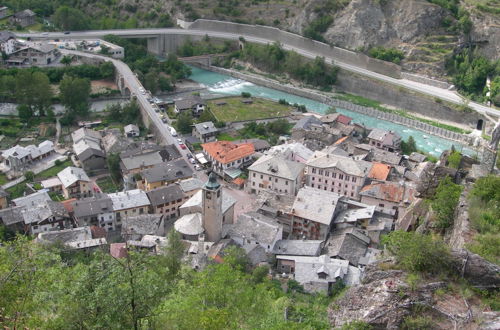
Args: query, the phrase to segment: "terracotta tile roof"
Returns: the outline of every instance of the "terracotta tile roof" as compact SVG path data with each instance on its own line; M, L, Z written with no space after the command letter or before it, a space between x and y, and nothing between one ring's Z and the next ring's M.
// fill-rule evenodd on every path
M233 183L239 186L243 185L245 183L245 179L241 178L237 178L233 180Z
M106 238L107 234L105 229L98 226L91 226L90 229L92 234L92 238L94 239L99 238Z
M115 258L123 258L127 256L127 252L126 245L125 243L113 243L111 244L110 245L110 254Z
M390 173L391 167L392 166L380 163L373 163L373 165L368 175L368 178L370 178L385 181Z
M337 140L334 144L334 145L338 145L343 143L349 136L344 136L346 137L343 137Z
M72 198L61 202L61 203L65 209L66 209L68 213L72 213L74 211L73 202L77 200L76 198Z
M387 184L373 184L363 187L360 193L362 195L373 197L379 199L398 203L403 201L405 193L404 185L403 187L395 183L389 183Z
M341 114L336 118L336 121L345 125L349 125L349 124L352 120L353 119L349 117Z
M242 158L252 155L255 151L253 143L248 143L236 144L232 142L228 141L217 141L203 144L202 145L203 150L207 153L213 158L220 163L225 164L229 163Z

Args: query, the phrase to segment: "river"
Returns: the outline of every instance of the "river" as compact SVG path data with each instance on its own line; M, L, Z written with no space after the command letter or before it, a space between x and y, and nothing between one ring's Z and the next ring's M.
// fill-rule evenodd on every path
M309 111L322 114L330 107L323 103L291 94L269 88L256 85L250 82L195 67L191 67L192 73L189 78L205 86L210 96L218 95L222 96L231 95L239 95L243 92L250 92L252 96L270 99L276 101L283 99L287 100L291 104L297 103L305 106ZM472 155L476 152L456 142L432 135L423 132L409 127L397 124L343 109L337 107L337 111L352 118L354 122L362 124L369 128L377 128L395 131L406 141L410 135L415 139L418 149L437 157L445 150L450 149L453 144L457 150L460 150L467 154Z

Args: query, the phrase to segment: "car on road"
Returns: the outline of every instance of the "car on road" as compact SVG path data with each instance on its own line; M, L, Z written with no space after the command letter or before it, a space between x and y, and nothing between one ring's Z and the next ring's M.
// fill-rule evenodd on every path
M162 118L162 122L164 123L168 123L166 122L168 121L166 117ZM167 126L168 128L168 125Z
M186 145L182 143L179 143L180 148L184 150L187 149Z
M145 95L145 92L144 88L140 87L139 90L139 92L143 95Z
M197 162L193 159L195 158L189 158L189 160L191 164L195 164Z
M178 143L181 144L182 143L182 139L178 138L177 139Z
M65 31L64 34L67 35L71 33L70 31Z
M201 166L196 164L197 165L194 165L195 170L199 171L203 169L202 168Z
M188 159L192 159L193 157L193 155L189 153L188 152L187 157Z

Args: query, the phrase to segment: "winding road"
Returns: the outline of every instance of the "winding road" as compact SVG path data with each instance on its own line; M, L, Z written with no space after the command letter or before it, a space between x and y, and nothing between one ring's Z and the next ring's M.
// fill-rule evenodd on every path
M238 33L231 33L216 31L189 29L167 28L155 28L153 29L128 29L106 30L81 31L71 32L69 34L60 32L44 33L18 33L17 36L22 38L45 39L92 39L101 38L107 35L111 34L123 37L134 38L142 37L149 38L167 34L178 35L203 36L208 35L209 37L233 40L237 40L242 37L249 42L264 44L272 43L276 41L281 42L283 49L292 50L308 58L315 58L320 55L310 50L287 44L280 40L267 39ZM405 79L397 79L362 68L342 62L330 57L324 59L329 63L334 64L345 70L359 74L388 83L457 104L464 104L464 98L454 91L449 90ZM495 109L479 103L469 101L468 106L480 113L494 116L500 119L500 110Z

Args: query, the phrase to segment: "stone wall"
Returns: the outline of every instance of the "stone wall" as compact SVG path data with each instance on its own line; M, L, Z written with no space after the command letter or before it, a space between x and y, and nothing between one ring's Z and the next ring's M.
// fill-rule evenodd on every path
M474 129L479 119L483 119L486 124L487 121L483 116L475 111L469 112L465 112L459 111L449 106L445 102L439 103L432 98L419 93L378 81L340 69L335 88L344 92L362 96L371 99L402 109L408 110L417 114L436 119L464 124Z
M305 90L289 85L281 84L275 81L254 75L246 74L237 71L216 67L210 67L209 70L241 79L263 86L303 97L308 98L336 107L364 114L373 117L403 125L417 129L426 133L467 144L472 144L473 138L467 135L454 132L427 124L420 121L407 118L393 113L381 111L373 108L361 106L350 102L331 98L316 92ZM465 115L455 110L447 109L455 112L454 116ZM440 104L435 103L433 111L435 112L442 111L434 108ZM424 102L415 98L414 102ZM402 94L402 91L394 91ZM387 98L385 101L389 103Z
M189 26L189 30L201 30L209 32L219 32L251 36L255 38L259 38L278 41L278 42L315 53L321 56L333 58L334 60L362 68L396 78L401 78L401 67L396 64L371 58L363 54L332 46L285 31L273 27L243 24L210 20L199 19Z
M421 83L440 88L446 89L450 89L454 87L454 86L445 81L441 81L427 77L410 73L406 72L402 72L401 74L401 78Z

